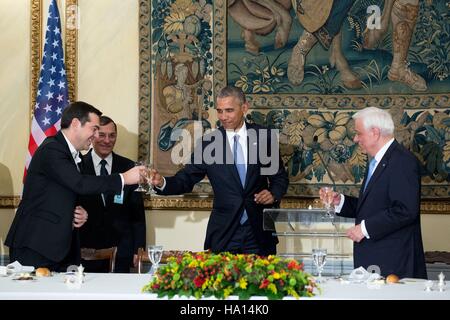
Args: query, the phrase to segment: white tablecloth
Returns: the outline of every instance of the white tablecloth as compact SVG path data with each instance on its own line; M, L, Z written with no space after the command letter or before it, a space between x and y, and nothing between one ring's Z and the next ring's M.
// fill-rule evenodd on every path
M0 277L0 300L75 300L107 299L120 300L153 300L158 299L156 295L141 292L142 287L150 281L149 275L143 274L92 274L86 274L85 281L79 289L69 288L64 282L64 275L60 274L46 278L37 278L33 281L14 281L12 276ZM450 285L446 285L446 291L442 292L435 291L429 292L424 292L424 282L385 285L381 285L379 289L369 289L366 284L348 284L332 278L322 285L322 294L318 294L312 298L301 298L305 299L314 299L337 300L343 299L358 300L374 299L405 300L443 299L450 300ZM263 297L255 297L252 299L266 299ZM231 301L239 298L230 297Z

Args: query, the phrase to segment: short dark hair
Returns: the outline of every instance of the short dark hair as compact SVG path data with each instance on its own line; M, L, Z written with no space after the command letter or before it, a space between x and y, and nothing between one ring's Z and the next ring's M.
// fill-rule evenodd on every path
M83 126L89 119L89 114L92 113L96 114L100 117L103 113L91 105L87 103L80 101L70 103L63 112L61 120L61 129L65 129L69 127L73 119L78 119Z
M220 99L228 97L233 97L238 98L241 105L247 102L246 101L245 95L241 89L241 88L236 87L232 86L226 86L220 90L217 96L217 99Z
M110 117L102 115L100 118L100 126L104 126L109 124L112 123L114 124L115 130L117 133L117 126L116 124Z

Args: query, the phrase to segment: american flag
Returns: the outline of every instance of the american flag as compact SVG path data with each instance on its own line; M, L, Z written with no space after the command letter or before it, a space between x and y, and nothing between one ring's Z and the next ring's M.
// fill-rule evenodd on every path
M60 128L60 124L62 112L69 102L68 99L68 87L64 62L63 48L63 44L61 36L61 26L59 13L56 1L52 0L50 4L47 23L44 49L36 98L36 103L34 107L34 114L32 119L29 143L24 175L25 180L28 167L34 152L47 136L55 135Z

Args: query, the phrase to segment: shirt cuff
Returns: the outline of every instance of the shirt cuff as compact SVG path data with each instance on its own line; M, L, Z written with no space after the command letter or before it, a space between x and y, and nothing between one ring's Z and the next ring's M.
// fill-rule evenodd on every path
M336 213L340 213L340 211L341 211L345 201L345 196L342 194L340 194L340 201L338 205L336 206L335 207L335 211Z
M155 186L155 189L156 187L159 191L163 191L166 185L166 181L165 177L161 177L163 178L163 185L161 187Z
M364 235L367 239L370 239L370 237L367 231L365 224L365 220L362 220L361 223L361 230Z
M121 179L122 188L121 189L123 193L124 185L124 179L122 173L119 173L119 175Z

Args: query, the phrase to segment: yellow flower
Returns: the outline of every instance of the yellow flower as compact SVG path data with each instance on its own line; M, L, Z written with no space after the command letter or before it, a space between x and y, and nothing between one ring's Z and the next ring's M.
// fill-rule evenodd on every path
M246 289L247 287L247 280L244 278L240 278L239 281L239 287L242 289Z
M193 262L192 260L188 266L190 268L194 268L198 266L198 264L197 260L193 260Z
M280 275L278 272L276 272L273 274L273 278L276 279L280 279L281 276Z
M224 290L224 298L227 298L233 291L233 290L230 286L226 288L224 288L223 292Z
M267 288L275 294L277 293L277 288L275 284L271 283L272 284L269 284Z

